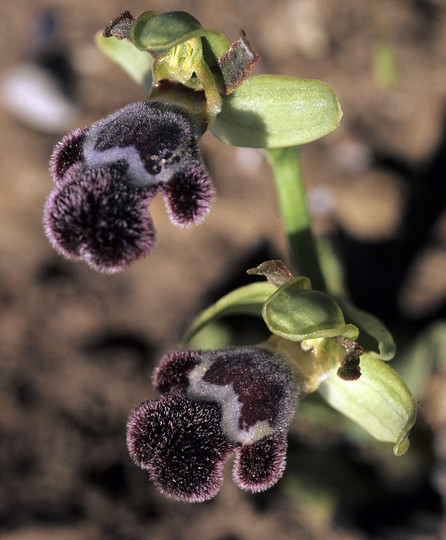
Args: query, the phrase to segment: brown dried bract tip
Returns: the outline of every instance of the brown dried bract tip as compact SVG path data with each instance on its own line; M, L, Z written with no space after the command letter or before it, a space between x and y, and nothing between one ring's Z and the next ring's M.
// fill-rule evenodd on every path
M360 364L360 357L364 352L362 347L356 342L351 341L343 337L336 337L337 341L346 349L347 353L343 361L341 366L337 371L337 375L342 379L348 381L353 381L359 379L361 375Z
M258 275L265 276L268 282L275 286L279 287L291 279L293 279L293 275L291 273L285 265L281 260L270 260L262 263L255 268L248 269L247 272L250 275Z
M108 26L104 29L103 34L104 37L110 37L114 36L118 39L130 39L130 30L136 18L132 16L129 11L124 11L124 12L111 21Z
M221 70L225 87L226 96L230 94L248 77L251 67L260 60L260 57L247 40L245 32L241 29L239 39L231 44L230 49L217 61Z

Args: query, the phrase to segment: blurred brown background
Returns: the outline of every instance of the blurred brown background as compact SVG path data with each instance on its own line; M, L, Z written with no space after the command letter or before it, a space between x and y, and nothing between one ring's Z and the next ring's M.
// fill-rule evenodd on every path
M427 539L441 537L446 487L446 370L438 360L442 353L432 345L427 355L413 356L414 341L445 317L446 278L445 153L446 53L446 6L441 0L340 0L327 3L321 0L121 1L16 0L3 3L0 24L1 141L0 146L0 333L3 539L7 540L172 539L240 540L293 539ZM42 206L52 187L47 165L53 146L68 130L88 124L126 104L144 98L143 92L94 47L94 34L124 9L136 15L146 10L187 10L209 28L217 28L233 41L242 27L263 59L253 71L322 79L335 88L345 114L338 131L303 148L302 159L317 233L332 235L345 260L347 283L357 304L381 317L394 332L401 354L394 365L404 370L404 360L409 358L420 413L409 453L401 458L393 458L390 445L376 445L314 399L297 417L290 436L289 463L284 479L270 491L256 496L243 493L232 484L229 465L225 485L215 500L197 506L166 501L128 457L125 445L125 422L131 407L154 395L150 375L160 356L177 345L185 328L198 311L235 286L252 281L244 271L268 258L287 258L271 175L259 151L227 147L208 134L203 138L203 151L219 196L203 225L181 232L169 223L160 199L151 206L158 244L151 257L114 276L97 274L82 263L65 262L50 246L41 227ZM255 343L263 331L257 323L238 319L224 327L238 342ZM53 86L53 100L41 97L49 68L62 75L69 99ZM56 111L43 108L57 102L63 114L58 122ZM35 100L40 100L41 117L34 117Z

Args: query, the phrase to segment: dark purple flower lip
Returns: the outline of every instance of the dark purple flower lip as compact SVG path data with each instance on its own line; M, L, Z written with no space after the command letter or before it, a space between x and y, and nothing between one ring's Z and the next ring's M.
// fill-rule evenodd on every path
M149 202L158 191L163 194L170 221L178 227L187 227L201 222L209 211L214 199L214 188L201 156L199 144L204 128L182 107L157 100L149 100L128 105L87 128L76 130L57 144L50 161L51 172L56 185L45 206L44 220L46 233L54 247L62 254L71 259L82 259L97 271L116 272L150 253L155 243L155 231L148 210Z
M45 231L55 249L67 258L76 260L83 259L96 270L113 274L152 250L155 240L155 234L152 222L147 210L147 205L156 192L152 189L133 186L121 181L124 166L116 166L105 169L84 169L80 163L70 167L64 178L51 193L45 205L44 214Z
M241 488L255 492L264 490L275 484L282 475L285 465L287 431L297 403L298 395L294 370L280 357L264 349L254 347L216 351L181 351L165 356L155 374L155 385L163 393L159 399L146 401L134 409L129 420L127 430L127 443L130 455L136 464L148 471L151 478L163 493L175 499L191 502L207 500L217 493L223 481L222 469L229 456L235 454L233 479Z

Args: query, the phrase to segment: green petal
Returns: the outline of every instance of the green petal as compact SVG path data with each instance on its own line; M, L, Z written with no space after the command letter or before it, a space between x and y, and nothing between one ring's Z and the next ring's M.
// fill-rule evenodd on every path
M244 314L261 316L262 309L263 305L268 298L276 289L276 287L266 282L258 282L242 287L231 292L223 297L196 317L185 334L183 341L187 343L204 327L211 322L221 317L233 314Z
M292 341L342 336L355 341L359 332L355 326L346 324L341 310L337 303L328 295L319 291L309 290L306 284L305 278L295 278L282 285L265 303L262 312L265 322L272 333Z
M152 71L153 57L147 52L138 50L133 44L128 41L118 39L114 37L103 37L102 32L98 32L95 37L98 48L113 61L117 63L135 82L143 87L148 94L152 93L153 82Z
M397 456L404 455L410 444L408 438L410 430L414 424L416 417L416 407L414 399L406 385L399 375L385 363L366 353L361 358L361 377L355 381L344 381L336 375L337 366L331 370L329 376L319 387L319 391L330 405L365 429L379 441L394 443L393 453Z
M224 96L222 110L218 115L211 131L220 140L231 145L264 148L272 148L301 145L322 137L338 127L342 112L334 91L326 84L321 81L274 75L261 75L248 79L229 96Z
M395 356L396 350L396 346L393 337L385 326L378 318L371 314L354 306L352 303L346 300L338 300L345 317L357 326L360 332L360 340L362 347L383 360L390 360ZM369 347L367 341L371 342ZM374 351L377 347L378 351Z

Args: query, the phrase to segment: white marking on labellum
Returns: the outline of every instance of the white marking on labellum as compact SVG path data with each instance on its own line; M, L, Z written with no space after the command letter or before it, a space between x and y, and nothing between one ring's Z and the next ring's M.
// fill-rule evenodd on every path
M95 146L99 134L103 131L104 127L92 125L88 130L86 138L83 146L84 161L86 166L90 168L101 168L109 166L121 160L128 163L127 176L129 180L139 184L149 185L168 180L172 172L163 170L158 175L152 175L148 173L137 149L134 145L124 147L116 146L103 150L95 150Z
M206 372L212 366L212 360L204 360L189 373L189 380L188 395L192 400L207 401L215 401L221 406L222 412L221 428L225 435L234 442L245 444L251 444L273 433L273 430L267 420L258 421L252 426L247 429L240 429L240 420L243 403L240 402L232 384L220 385L205 382L203 378Z

